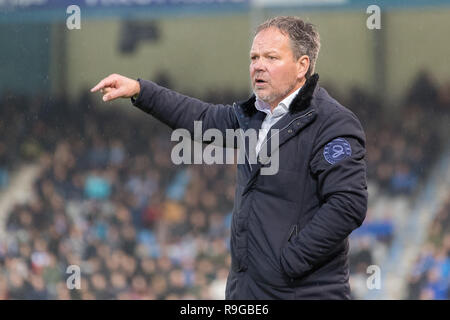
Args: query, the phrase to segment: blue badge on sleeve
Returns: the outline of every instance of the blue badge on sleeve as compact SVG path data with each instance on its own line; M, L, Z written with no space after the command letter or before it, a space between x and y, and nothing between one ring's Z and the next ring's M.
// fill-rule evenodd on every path
M346 140L342 138L336 138L330 142L325 146L323 154L326 161L331 164L335 164L343 159L348 156L351 156L352 152L351 147L347 140Z

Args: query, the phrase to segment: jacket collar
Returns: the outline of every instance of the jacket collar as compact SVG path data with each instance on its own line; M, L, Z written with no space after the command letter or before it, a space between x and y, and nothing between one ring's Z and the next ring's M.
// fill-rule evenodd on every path
M292 102L289 108L289 113L294 114L306 110L309 106L314 93L318 87L319 75L316 73L309 77L306 81L304 85L299 92ZM255 107L256 96L253 94L248 100L243 102L239 103L247 116L251 116L258 111Z

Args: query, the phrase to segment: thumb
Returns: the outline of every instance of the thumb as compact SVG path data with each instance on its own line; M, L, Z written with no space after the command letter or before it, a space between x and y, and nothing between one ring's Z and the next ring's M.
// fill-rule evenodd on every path
M106 94L103 97L103 101L109 101L114 100L118 98L120 98L124 96L124 91L122 88L118 88L110 91Z

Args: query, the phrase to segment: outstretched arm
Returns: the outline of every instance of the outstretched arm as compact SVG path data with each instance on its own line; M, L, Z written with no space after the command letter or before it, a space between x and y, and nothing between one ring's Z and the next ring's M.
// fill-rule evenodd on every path
M204 102L197 99L186 96L158 85L153 82L140 79L136 80L132 79L116 74L112 74L99 82L90 92L95 92L100 90L103 94L103 101L111 101L120 98L131 98L134 105L145 112L150 114L164 123L173 129L182 128L187 129L192 135L194 131L194 121L202 121L202 128L203 132L209 129L218 129L225 137L226 129L238 129L239 125L235 111L231 105L216 105Z

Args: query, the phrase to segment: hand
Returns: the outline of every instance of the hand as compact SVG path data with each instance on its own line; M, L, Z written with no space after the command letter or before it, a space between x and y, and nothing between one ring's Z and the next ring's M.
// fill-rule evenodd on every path
M91 89L91 92L101 91L103 95L103 101L109 101L114 100L118 98L128 98L139 95L140 90L140 86L138 81L116 74L112 74L100 81L95 87Z

